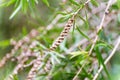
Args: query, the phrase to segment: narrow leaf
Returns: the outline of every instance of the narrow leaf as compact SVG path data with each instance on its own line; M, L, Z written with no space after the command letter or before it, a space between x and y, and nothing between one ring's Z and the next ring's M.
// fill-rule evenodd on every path
M9 19L12 19L18 12L20 10L22 6L20 3L19 5L11 15Z
M112 46L109 45L105 43L98 43L100 44L96 44L95 47L97 47L102 46L107 47L111 49L112 49Z
M25 14L27 12L28 4L27 0L21 0L22 2L22 9Z
M90 41L92 40L85 34L76 26L77 29L81 35Z
M5 47L9 45L10 45L10 41L8 40L3 40L5 41L0 41L0 47Z
M38 0L35 0L36 4L38 4Z
M118 19L119 24L120 22L120 14L118 14L118 18L117 16Z
M78 51L70 53L72 55L70 59L71 59L77 56L83 55L84 56L88 54L88 52L84 51Z
M86 16L86 20L82 17L79 15L78 15L80 19L84 22L86 27L88 28L89 26L88 22L87 13L85 11Z
M7 6L9 6L16 2L16 0L10 0L7 4Z
M104 63L104 61L100 52L98 47L95 48L95 49L97 57L98 57L98 60L102 65L109 79L111 80L110 75Z
M97 1L95 0L91 0L91 2L93 5L98 7L99 5Z
M48 0L43 0L41 1L49 7L50 6Z
M86 21L85 22L86 27L89 28L89 25L87 13L85 10Z
M117 0L117 5L120 10L120 0Z
M13 75L13 80L19 80L17 76L18 75Z
M80 4L79 4L74 0L69 0L71 3L77 6L80 6Z
M7 6L9 6L13 4L13 2L14 4L16 0L11 0L7 2L2 2L0 5L0 7Z

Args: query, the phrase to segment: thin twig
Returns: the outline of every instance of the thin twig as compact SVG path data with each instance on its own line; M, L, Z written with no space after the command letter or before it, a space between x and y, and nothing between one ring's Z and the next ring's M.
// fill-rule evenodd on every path
M103 24L105 20L106 16L109 12L110 11L108 11L111 4L112 0L109 0L106 8L101 21L100 25L98 27L97 33L103 28ZM93 45L92 45L90 50L89 53L90 56L96 43L98 39L98 35L96 35L95 40L94 38Z
M85 65L84 63L81 67L72 80L76 80L78 76L82 70Z
M120 44L120 36L119 36L118 40L115 46L112 51L108 57L105 61L104 64L106 65L110 60L115 53ZM96 80L103 68L103 66L101 65L99 70L98 71L95 75L93 79L94 80Z

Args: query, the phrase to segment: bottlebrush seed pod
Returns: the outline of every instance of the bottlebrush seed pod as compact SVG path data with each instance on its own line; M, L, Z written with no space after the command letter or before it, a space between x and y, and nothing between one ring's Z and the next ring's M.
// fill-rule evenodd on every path
M74 21L74 16L71 18L70 18L65 26L65 27L58 38L55 40L50 48L50 50L53 50L57 48L60 44L61 42L62 44L62 42L68 34L68 33L73 25Z
M28 74L27 79L28 80L33 80L33 77L34 79L36 75L39 67L41 64L41 56L38 56L38 57L33 65L33 66Z

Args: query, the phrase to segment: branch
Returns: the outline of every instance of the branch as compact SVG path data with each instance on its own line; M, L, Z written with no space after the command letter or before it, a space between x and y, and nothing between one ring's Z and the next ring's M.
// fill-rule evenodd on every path
M83 64L77 73L72 80L77 80L77 76L79 75L86 63L84 64Z
M112 0L109 0L108 3L108 4L103 15L101 22L97 31L97 33L103 28L103 24L107 14L110 12L108 11L111 4ZM89 55L91 55L93 49L98 39L98 35L96 33L96 36L91 47L90 52L89 50ZM86 64L84 66L80 68L75 76L78 75L78 72L79 74L82 69ZM92 0L89 0L85 3L87 3ZM74 80L75 80L75 79L74 78Z
M106 16L109 12L110 11L108 11L111 4L112 0L109 0L106 8L104 13L100 24L97 30L97 32L98 34L103 27L103 24L105 20ZM96 33L96 36L91 47L90 52L89 50L89 54L90 56L96 43L98 39L98 35Z

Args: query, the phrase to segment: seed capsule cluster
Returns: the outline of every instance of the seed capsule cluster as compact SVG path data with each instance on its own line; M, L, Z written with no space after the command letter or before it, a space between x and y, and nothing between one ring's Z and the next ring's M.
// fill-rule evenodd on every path
M65 26L65 27L58 38L55 40L50 48L50 50L54 50L61 44L59 43L63 43L62 42L68 34L68 33L73 25L74 21L74 16L71 18L70 18Z
M38 68L41 64L42 60L41 62L41 56L38 56L38 57L33 65L33 66L28 74L27 79L28 80L33 80L33 77L34 79L37 73Z
M26 43L26 44L29 43L30 43L30 39L35 37L38 36L39 32L37 30L33 29L29 34L22 39L17 42L13 40L11 40L11 44L15 47L11 50L11 52L6 54L6 57L5 55L1 61L0 59L0 68L4 66L7 61L14 56L14 55L17 51L19 49Z

